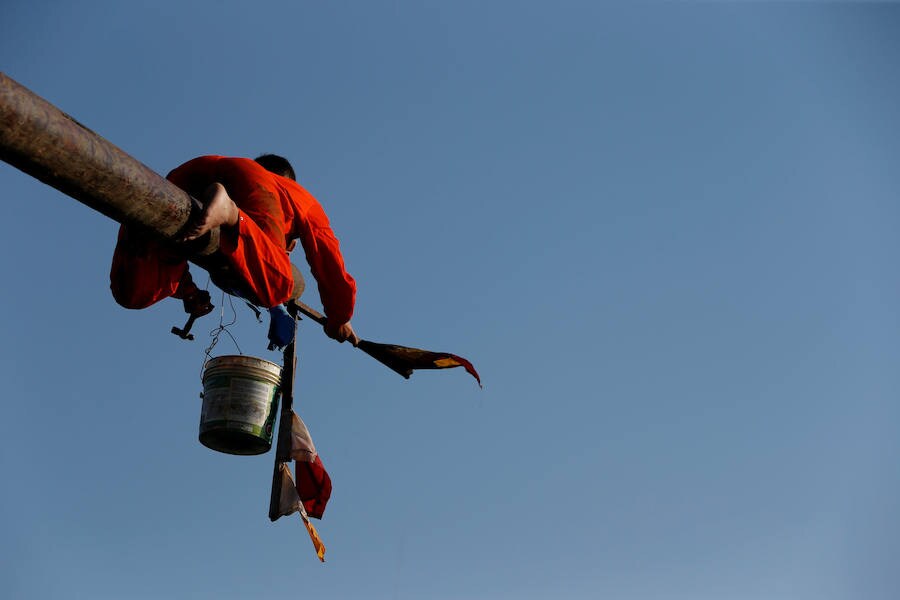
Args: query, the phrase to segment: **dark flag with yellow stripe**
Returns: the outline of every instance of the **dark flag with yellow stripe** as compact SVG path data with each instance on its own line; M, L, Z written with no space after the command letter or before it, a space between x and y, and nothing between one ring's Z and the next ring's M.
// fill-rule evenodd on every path
M457 367L462 367L475 378L481 388L482 386L480 377L471 362L464 358L451 353L435 352L410 347L372 342L367 340L360 340L357 347L408 380L414 370L419 369L441 369ZM296 310L310 318L324 327L326 322L325 316L297 299L289 301Z
M414 348L390 344L377 343L362 339L357 347L404 377L409 378L415 369L441 369L457 367L462 367L475 378L481 387L480 376L470 361L455 354L435 352Z

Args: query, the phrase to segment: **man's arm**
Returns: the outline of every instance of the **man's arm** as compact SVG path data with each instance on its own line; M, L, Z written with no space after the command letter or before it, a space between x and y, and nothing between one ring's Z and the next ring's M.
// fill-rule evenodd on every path
M356 283L352 276L346 271L339 243L321 206L310 194L307 198L305 216L295 224L306 258L316 282L327 319L326 334L339 341L351 341L355 346L359 341L350 323L354 308L356 293ZM301 188L302 193L309 193Z

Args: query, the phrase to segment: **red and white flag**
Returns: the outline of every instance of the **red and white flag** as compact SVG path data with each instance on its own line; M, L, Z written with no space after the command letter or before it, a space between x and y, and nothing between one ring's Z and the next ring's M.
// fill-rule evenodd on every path
M291 457L295 462L296 481L291 476L290 470L286 462L280 465L281 486L279 512L284 516L298 512L306 527L320 560L324 562L325 547L309 518L321 519L332 490L330 478L316 450L308 429L299 416L292 412L291 431Z

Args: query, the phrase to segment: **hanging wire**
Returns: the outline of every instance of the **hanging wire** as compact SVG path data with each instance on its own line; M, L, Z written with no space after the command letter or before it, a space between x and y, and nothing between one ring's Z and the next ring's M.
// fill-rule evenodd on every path
M237 341L228 328L236 323L237 315L234 305L232 296L223 291L222 296L219 323L217 327L209 332L211 339L210 345L204 351L204 357L201 369L201 380L206 366L207 362L212 359L211 352L217 344L223 332L229 337L236 347L239 354L243 354ZM226 296L231 312L231 320L225 324L225 302Z

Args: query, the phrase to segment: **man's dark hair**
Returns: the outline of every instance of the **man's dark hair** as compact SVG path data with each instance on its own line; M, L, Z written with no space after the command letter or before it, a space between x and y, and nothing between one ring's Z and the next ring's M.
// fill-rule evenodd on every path
M254 159L257 163L264 167L265 169L278 175L286 177L292 180L296 181L296 177L295 172L288 160L281 156L273 154L264 154Z

